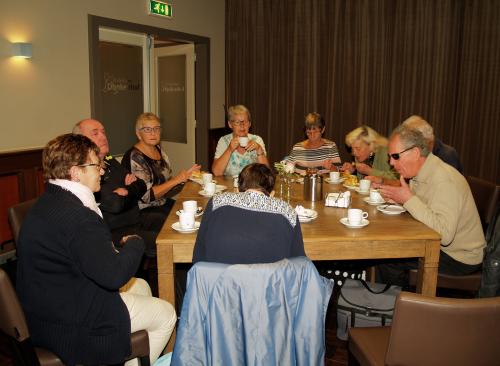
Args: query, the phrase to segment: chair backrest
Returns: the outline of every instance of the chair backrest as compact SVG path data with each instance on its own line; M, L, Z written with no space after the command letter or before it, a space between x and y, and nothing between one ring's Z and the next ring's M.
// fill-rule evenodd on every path
M485 232L495 212L497 204L500 199L500 185L472 176L467 176L466 178L468 182L477 208Z
M0 328L4 333L18 341L23 341L29 337L29 332L23 310L7 273L0 268L0 310Z
M36 198L23 202L19 203L8 208L8 217L12 230L14 241L17 243L22 223L28 212L37 200Z
M332 283L318 274L313 264L306 257L298 257L267 264L233 265L200 262L195 264L189 272L187 289L183 304L172 361L176 366L199 364L208 365L239 365L252 364L273 365L277 364L290 365L298 364L309 365L320 365L324 364L325 348L324 321L329 300L333 287Z
M403 292L397 297L389 344L385 361L387 365L425 366L468 365L497 365L500 361L500 297L481 299L467 299L433 298L407 292Z

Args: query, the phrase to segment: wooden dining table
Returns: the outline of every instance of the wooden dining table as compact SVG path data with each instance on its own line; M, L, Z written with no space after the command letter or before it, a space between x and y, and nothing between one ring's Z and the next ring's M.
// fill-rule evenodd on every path
M314 210L319 214L315 220L301 224L305 250L308 257L313 261L336 260L360 260L402 258L418 258L419 262L417 292L430 296L435 296L440 248L440 234L413 218L406 212L399 215L386 215L364 201L367 196L352 190L350 208L360 208L368 213L369 225L355 229L344 226L339 220L347 216L347 208L342 208L325 206L325 200L313 202L304 200L304 185L294 181L291 186L289 203L294 207L298 205ZM175 231L171 226L179 220L176 212L182 208L182 202L186 200L196 200L201 207L205 207L209 199L199 194L203 188L197 183L188 181L178 196L175 204L157 238L157 256L159 297L175 304L174 281L175 263L191 263L196 233L185 234ZM329 184L325 181L323 185L323 196L330 192L340 192L349 190L341 184ZM234 191L232 177L216 177L217 184L226 186L227 190Z

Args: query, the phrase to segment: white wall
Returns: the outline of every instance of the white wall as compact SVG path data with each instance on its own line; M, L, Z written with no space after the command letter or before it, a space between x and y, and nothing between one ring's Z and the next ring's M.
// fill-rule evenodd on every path
M174 19L165 19L147 14L147 0L0 0L0 152L40 147L57 135L69 132L76 121L90 116L90 92L88 34L88 14L158 27L202 36L210 38L211 67L211 127L218 127L224 124L223 106L225 90L225 34L225 0L172 0ZM33 58L29 60L20 60L10 57L10 42L31 42L33 46Z

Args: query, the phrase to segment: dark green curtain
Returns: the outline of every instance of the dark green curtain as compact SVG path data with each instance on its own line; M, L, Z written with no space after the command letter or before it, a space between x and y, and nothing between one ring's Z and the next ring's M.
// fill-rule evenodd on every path
M494 0L264 0L226 0L226 104L245 104L252 112L254 132L264 137L271 161L279 160L289 152L293 144L303 138L303 119L308 112L316 111L324 115L327 122L326 137L337 142L343 159L350 159L344 147L345 134L363 122L388 136L392 129L410 115L419 114L434 126L436 136L458 149L466 174L500 182L500 122L500 1Z

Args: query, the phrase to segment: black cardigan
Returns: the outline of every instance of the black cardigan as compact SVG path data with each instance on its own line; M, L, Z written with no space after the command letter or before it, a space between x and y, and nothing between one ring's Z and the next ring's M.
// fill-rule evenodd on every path
M133 276L140 262L144 248L142 238L129 239L119 254L113 247L109 230L99 215L84 206L76 196L56 185L48 184L46 191L29 212L22 226L17 251L18 256L17 291L26 316L33 343L55 352L68 365L79 364L118 363L130 354L130 320L128 311L117 290Z

